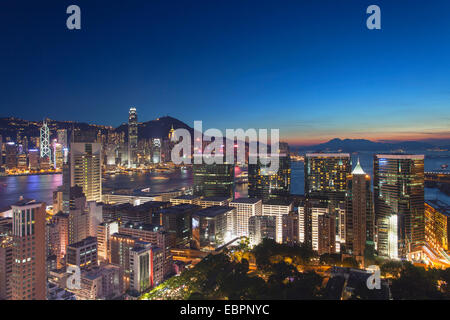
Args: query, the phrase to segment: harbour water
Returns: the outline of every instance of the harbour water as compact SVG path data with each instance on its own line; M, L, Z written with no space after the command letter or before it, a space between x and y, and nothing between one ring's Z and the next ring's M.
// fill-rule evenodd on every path
M51 204L53 191L62 183L62 176L59 174L45 175L15 176L0 177L0 209L4 208L18 200L20 196L33 199ZM150 192L155 193L160 193L185 187L191 186L193 182L192 172L189 170L183 171L178 170L166 173L124 174L107 177L103 182L104 190L133 189L137 189L150 188ZM304 167L303 162L292 162L291 181L291 193L296 194L304 194ZM450 152L427 152L425 162L425 171L439 170L442 164L446 164L450 163ZM373 152L361 152L356 154L352 154L352 160L354 166L358 157L364 170L373 177ZM437 189L425 188L425 195L426 199L439 199L450 204L450 197L442 193ZM236 197L247 197L247 184L240 184L236 186Z

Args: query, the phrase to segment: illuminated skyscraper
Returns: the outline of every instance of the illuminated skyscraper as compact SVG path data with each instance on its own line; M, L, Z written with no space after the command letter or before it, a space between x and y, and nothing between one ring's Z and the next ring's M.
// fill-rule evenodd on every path
M358 160L358 162L351 174L347 178L346 214L345 222L346 230L345 234L346 236L345 246L347 251L357 257L357 260L362 260L366 246L367 245L374 246L374 220L372 200L371 183L370 176L364 172Z
M57 132L57 142L62 145L63 148L67 148L68 146L68 141L67 130L65 129L58 129Z
M13 225L12 236L14 241L12 255L13 260L12 273L12 300L46 300L46 257L45 220L46 212L44 203L36 202L33 200L21 200L12 206L13 215Z
M350 160L350 155L347 153L311 153L305 155L305 163L304 167L305 173L305 193L311 197L323 197L327 199L336 199L343 200L345 197L347 179L347 175L350 174L351 167Z
M129 111L128 126L128 167L136 167L137 163L137 152L138 136L138 132L137 115L136 108L132 107L131 107Z
M347 177L351 171L350 153L310 153L305 156L304 172L305 170L305 185L306 207L304 216L305 241L310 243L312 234L311 215L312 213L310 209L314 207L326 207L330 216L334 216L337 221L333 224L336 228L336 251L340 252L340 244L345 242L345 196L347 188Z
M234 165L225 163L221 164L208 164L205 163L201 164L193 164L194 186L194 191L195 195L200 195L206 197L221 197L234 198Z
M71 186L77 185L81 187L86 198L86 201L94 201L101 202L102 196L101 156L101 144L97 143L73 142L70 147L70 174Z
M399 258L406 258L407 254L419 246L425 243L424 193L424 155L386 154L378 154L374 156L374 193L375 215L377 230L377 249L379 255L389 257L394 259Z
M48 158L50 161L51 159L50 136L49 127L48 129L47 123L48 122L44 121L42 126L40 129L40 154L41 158Z
M280 144L279 163L278 171L272 171L270 168L270 164L266 165L262 164L258 158L258 164L248 164L248 194L250 198L254 198L261 199L265 202L272 200L288 201L290 194L291 174L290 159L287 144Z

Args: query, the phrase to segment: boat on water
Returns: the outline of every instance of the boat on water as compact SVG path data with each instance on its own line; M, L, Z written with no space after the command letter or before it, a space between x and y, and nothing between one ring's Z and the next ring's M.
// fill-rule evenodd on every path
M443 164L442 163L441 168L445 170L446 169L448 168L448 164Z
M150 178L153 180L168 180L169 178L170 177L162 176L155 176Z

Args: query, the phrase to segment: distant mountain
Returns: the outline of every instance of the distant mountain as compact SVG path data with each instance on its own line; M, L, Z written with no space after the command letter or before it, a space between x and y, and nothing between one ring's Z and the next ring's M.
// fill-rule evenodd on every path
M310 146L300 147L299 150L304 151L308 150L309 151L325 152L338 151L346 152L365 151L395 151L400 149L405 150L424 150L435 147L435 146L429 143L416 141L408 141L392 143L378 142L374 142L369 140L361 139L343 139L336 138L324 143Z
M183 122L175 118L169 116L165 116L157 119L141 123L138 124L138 139L164 138L168 137L169 132L173 126L174 130L181 128L188 130L193 137L193 129L189 126ZM128 124L124 123L116 129L116 132L126 132L125 136L127 137L128 128Z
M193 129L183 122L177 119L167 116L138 124L138 131L139 139L162 138L168 137L169 132L173 126L174 129L183 128L188 130L193 137ZM0 118L0 134L4 138L9 137L15 142L18 133L20 132L20 136L36 137L40 135L39 130L42 125L42 121L32 121L9 117ZM128 136L128 124L125 123L116 128L109 126L97 125L71 121L61 121L48 119L47 121L52 137L56 136L56 129L68 129L69 131L73 129L78 129L82 131L88 131L97 134L98 131L102 131L103 134L109 131L121 132L125 132L125 140Z

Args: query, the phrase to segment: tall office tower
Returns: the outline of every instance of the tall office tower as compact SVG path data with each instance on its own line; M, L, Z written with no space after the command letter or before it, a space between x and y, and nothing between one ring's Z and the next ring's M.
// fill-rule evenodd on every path
M78 242L84 239L89 236L89 213L86 207L86 198L82 191L81 187L75 186L70 188L70 195L69 210L68 219L69 223L68 236L68 243L71 244Z
M347 188L347 177L352 171L350 154L346 153L306 153L305 158L304 170L305 172L305 185L306 207L309 208L316 205L317 201L322 202L328 207L330 213L336 217L336 234L337 238L336 247L337 251L340 251L340 244L345 242L345 196ZM305 226L308 237L308 241L310 240L311 224L306 223L311 221L309 216L311 213L309 209L305 214L306 221ZM312 206L307 203L313 201Z
M171 252L171 249L175 247L176 243L175 234L173 233L164 231L164 227L159 225L139 224L126 224L119 227L119 234L123 235L127 235L140 240L151 243L154 246L156 246L162 249L163 258L164 262L163 269L163 277L170 275L172 271L173 259Z
M48 158L50 162L52 158L51 156L50 141L50 132L46 121L44 121L42 126L40 129L40 157L43 158Z
M103 205L102 203L98 203L94 201L91 201L87 203L87 208L89 216L89 230L88 235L92 237L96 237L97 233L97 229L99 225L103 222Z
M287 144L280 145L279 160L279 166L277 171L270 170L270 163L266 165L261 163L258 157L258 164L248 164L248 194L250 198L254 198L261 199L265 202L272 200L288 201L290 195L291 173L290 158Z
M147 242L142 241L138 241L130 252L130 267L131 271L130 276L130 290L132 294L139 295L141 294L150 288L161 283L164 278L163 271L164 257L161 249Z
M157 138L153 139L152 140L151 150L152 158L152 163L160 163L162 162L161 155L161 139Z
M64 149L68 147L68 139L67 130L65 129L58 129L57 132L57 139L58 143L62 145Z
M378 154L374 156L374 193L375 215L377 230L377 249L379 255L394 259L399 258L406 258L408 253L425 243L424 194L424 155L412 155Z
M5 165L7 169L15 169L17 166L17 147L15 143L13 142L7 142L5 146Z
M101 202L102 198L102 182L101 159L101 144L97 143L76 142L71 143L70 154L70 171L71 187L77 185L81 187L85 196L87 201L94 201Z
M346 237L345 246L347 251L356 257L358 261L363 261L366 245L374 246L374 218L372 201L371 182L370 176L364 172L358 159L357 164L347 179L346 217L346 231L345 233Z
M53 165L55 169L61 169L63 168L64 160L64 152L62 144L54 142L53 145L53 154L54 156L53 161Z
M55 246L55 251L56 256L57 268L61 268L65 263L65 258L67 250L67 247L69 243L69 215L63 212L59 212L52 216L52 223L56 229L58 240L57 238L57 243Z
M0 166L2 166L3 162L3 138L1 134L0 136Z
M309 197L344 200L345 197L347 177L351 170L350 154L346 153L311 153L305 155L305 163L304 167L305 175L305 194Z
M229 206L236 208L235 212L232 219L230 228L233 237L239 237L244 236L249 237L249 221L250 217L255 216L262 216L262 200L258 199L250 198L240 198L230 202Z
M132 107L131 107L129 111L128 126L128 167L136 167L137 163L137 154L138 134L138 130L137 115L136 108Z
M6 234L0 234L0 300L10 300L12 296L11 281L13 260L12 257L13 244L13 240L11 236Z
M40 155L38 149L29 149L28 157L29 163L29 167L30 171L36 171L40 169L39 162Z
M108 221L102 223L98 225L97 230L97 235L98 257L99 263L111 263L110 246L110 240L112 235L119 232L119 225L117 221Z
M71 181L71 168L70 163L65 163L63 164L62 173L62 177L63 183L61 187L62 193L62 210L63 212L68 214L69 212L70 195Z
M20 170L24 170L28 169L28 162L27 155L24 153L20 153L17 158L17 168Z
M317 250L319 255L327 253L329 254L336 253L336 229L335 224L336 220L334 214L322 214L316 216L318 220L315 220L313 215L313 229L314 231L315 222L317 221L317 228L318 238L317 245L318 243Z
M196 205L186 204L180 204L171 207L165 208L160 210L160 220L159 224L164 227L167 232L175 234L176 240L176 245L183 246L189 245L191 239L192 233L192 215L200 209L200 207Z
M130 263L130 251L134 248L135 244L139 241L137 238L127 235L116 233L111 236L111 263L120 267L123 273L123 287L124 291L128 290L130 286L130 276L131 272Z
M12 232L13 240L13 247L12 286L12 300L46 300L46 250L45 227L46 210L45 212L45 204L31 200L21 200L11 206L13 213L13 228Z
M201 164L193 164L194 186L194 194L206 197L221 197L234 198L234 165L226 163L222 164L208 164L205 163Z
M249 240L250 246L255 246L259 244L265 238L269 239L276 240L276 217L272 216L251 216L248 220Z
M231 207L212 206L198 211L192 215L192 235L193 245L196 249L200 250L213 251L233 238L230 235L231 231L229 228L229 221L232 217L234 215L235 209Z

